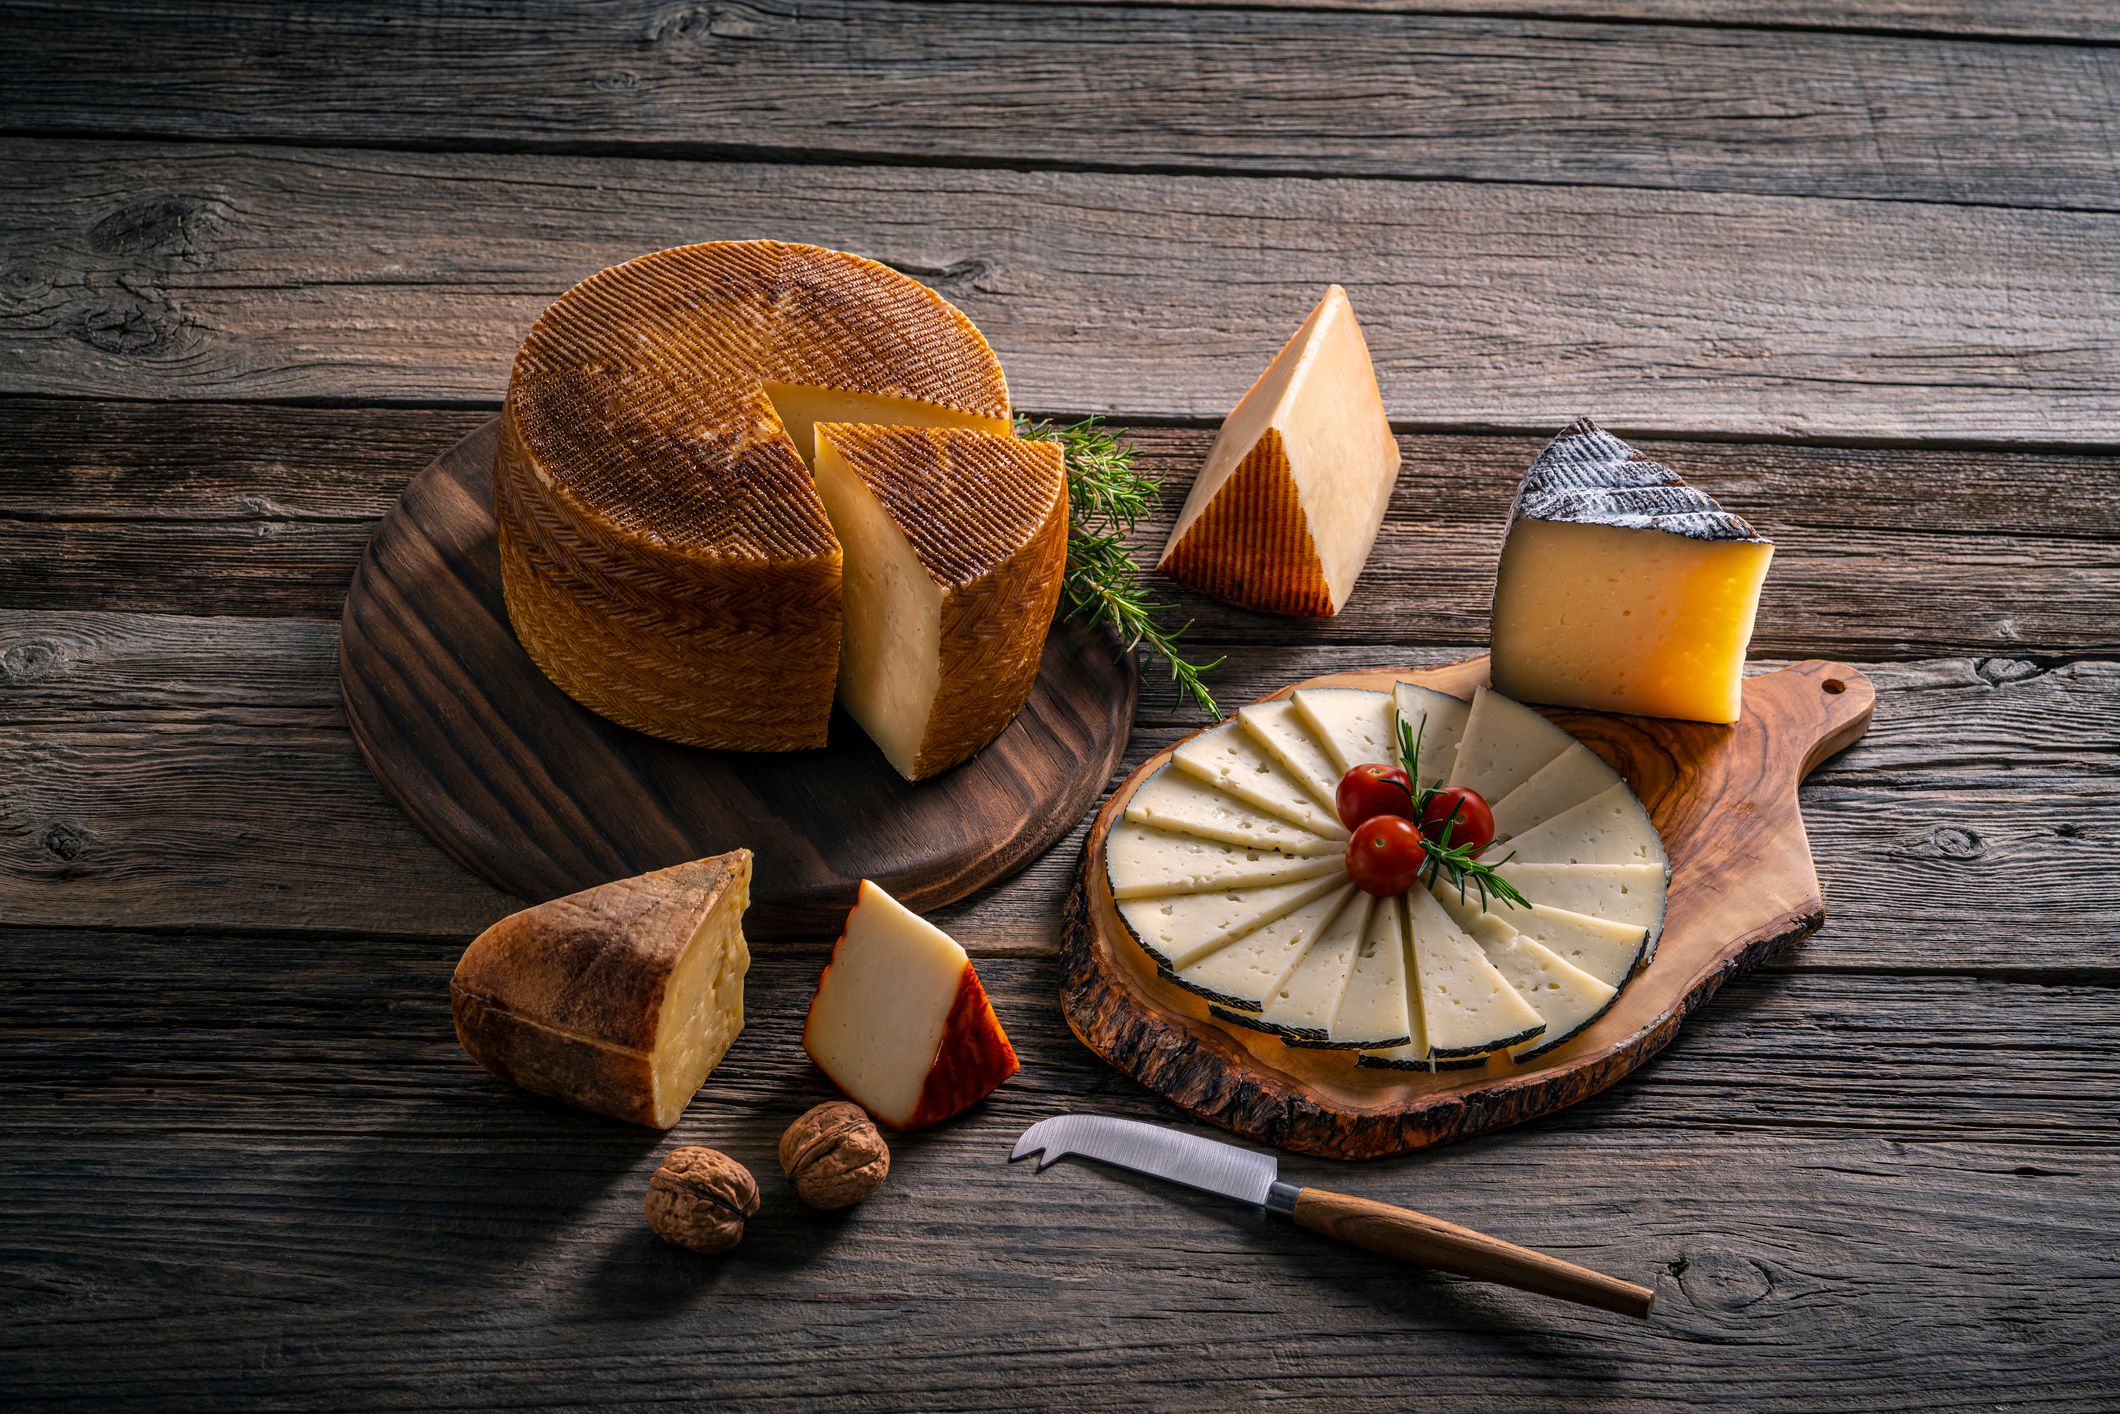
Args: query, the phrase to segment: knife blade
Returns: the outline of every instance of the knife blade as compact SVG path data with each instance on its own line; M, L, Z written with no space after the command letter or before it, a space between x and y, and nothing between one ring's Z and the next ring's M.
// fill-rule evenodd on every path
M1643 1318L1653 1309L1653 1290L1405 1208L1281 1181L1274 1156L1152 1124L1104 1115L1074 1114L1041 1119L1020 1136L1011 1154L1011 1162L1036 1154L1038 1172L1064 1157L1080 1156L1270 1210L1315 1233L1408 1263Z

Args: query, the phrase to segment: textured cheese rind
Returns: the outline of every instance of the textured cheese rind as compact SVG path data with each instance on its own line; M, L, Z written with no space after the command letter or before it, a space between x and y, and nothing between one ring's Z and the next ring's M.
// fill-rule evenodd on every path
M1063 453L1057 445L958 429L820 423L815 426L817 487L842 547L844 596L837 696L907 780L922 780L974 755L1014 719L1032 689L1064 574L1068 511Z
M1434 898L1421 889L1404 894L1425 1039L1430 1055L1442 1058L1472 1056L1517 1045L1543 1033L1544 1021L1485 957L1479 945L1453 921Z
M1644 958L1645 947L1651 935L1648 927L1609 920L1535 902L1530 908L1494 909L1495 916L1575 967L1615 988L1624 984ZM1438 894L1447 908L1454 902L1439 889Z
M1573 737L1534 710L1484 686L1476 691L1448 784L1473 789L1492 805L1545 765L1578 744Z
M1289 700L1283 699L1248 705L1237 710L1237 721L1259 746L1302 784L1325 810L1337 812L1336 794L1338 782L1344 771L1338 768Z
M1622 782L1512 838L1505 847L1520 863L1587 864L1652 864L1667 868L1668 859L1660 838L1642 804Z
M1226 890L1115 901L1118 913L1133 938L1162 970L1178 971L1250 931L1336 889L1342 880L1328 874L1314 879L1240 890Z
M1128 800L1124 819L1206 839L1300 855L1344 854L1347 839L1317 835L1275 815L1267 814L1167 762L1148 778Z
M467 1052L493 1074L522 1088L634 1123L664 1129L671 1127L743 1027L743 984L750 957L741 929L751 872L750 851L740 850L582 891L509 916L486 930L467 947L451 980L451 997L457 1036Z
M1534 773L1497 802L1490 802L1495 824L1495 840L1505 841L1623 782L1622 777L1586 746L1578 743Z
M1497 865L1496 872L1517 887L1530 903L1644 928L1648 932L1643 961L1651 958L1662 924L1666 902L1667 872L1661 865L1528 864L1511 861Z
M1529 700L1720 723L1735 722L1741 710L1742 669L1773 547L1751 527L1665 468L1582 418L1536 458L1518 493L1497 574L1491 631L1493 680L1499 689Z
M1171 760L1179 768L1226 793L1319 835L1345 837L1345 830L1290 773L1265 753L1235 722L1225 723L1182 742L1174 749Z
M1298 689L1290 698L1341 774L1367 762L1389 764L1397 760L1394 736L1393 697L1387 693L1351 688Z
M1401 461L1362 334L1343 288L1333 285L1225 421L1178 517L1158 568L1200 591L1245 607L1288 614L1330 615L1342 608L1371 550Z
M1109 832L1106 842L1107 878L1115 900L1244 888L1318 878L1327 875L1346 875L1344 855L1288 855L1264 849L1206 840L1124 820Z
M1248 931L1183 968L1163 974L1174 984L1228 1007L1256 1012L1304 953L1316 933L1344 907L1355 890L1348 884Z
M1517 1061L1525 1061L1561 1045L1601 1015L1617 997L1617 987L1576 967L1493 914L1454 907L1453 892L1438 888L1435 896L1456 923L1479 944L1487 959L1540 1016L1546 1027L1540 1035L1509 1049L1510 1056Z
M1257 1014L1232 1013L1227 1017L1241 1025L1273 1033L1292 1043L1330 1044L1329 1029L1350 981L1373 907L1380 901L1358 890L1348 898L1338 913L1319 931L1299 961L1264 1000Z
M1448 780L1469 715L1470 702L1417 684L1401 682L1394 685L1394 706L1398 717L1417 738L1419 751L1417 788ZM1398 763L1412 774L1417 763L1399 756Z
M811 407L781 415L771 390L828 390L856 396L862 416L1007 432L1009 397L999 363L971 323L927 288L869 260L813 247L761 241L715 243L655 253L593 275L546 309L524 342L511 375L494 475L505 597L511 621L532 658L568 694L611 719L680 742L763 751L823 745L838 638L838 546L803 462Z

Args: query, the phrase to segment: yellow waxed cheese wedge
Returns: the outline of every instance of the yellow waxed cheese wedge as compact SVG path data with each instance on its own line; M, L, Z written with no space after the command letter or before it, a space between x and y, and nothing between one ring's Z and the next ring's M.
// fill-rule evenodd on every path
M1642 804L1622 782L1510 839L1505 848L1519 863L1588 864L1642 864L1667 865L1667 857L1660 838Z
M1290 699L1341 775L1359 765L1369 763L1391 764L1397 760L1392 695L1383 692L1348 688L1297 689Z
M1334 284L1226 420L1180 512L1158 567L1181 582L1227 602L1274 613L1333 615L1346 603L1381 525L1401 461L1365 342L1344 289Z
M1128 821L1111 830L1106 843L1107 877L1115 900L1253 887L1316 878L1329 874L1346 875L1344 855L1297 855L1203 839Z
M1180 743L1173 751L1171 760L1180 769L1226 793L1319 835L1345 837L1344 828L1297 779L1262 750L1235 722L1229 722Z
M1519 489L1498 570L1491 629L1493 683L1497 689L1524 700L1715 723L1735 722L1740 714L1743 665L1773 547L1744 520L1584 418L1542 450Z
M1336 789L1344 770L1338 769L1291 702L1285 699L1247 705L1235 714L1240 725L1268 755L1299 780L1324 809L1336 812Z
M1448 781L1469 716L1470 701L1412 683L1395 683L1393 694L1397 717L1416 738L1418 760L1406 757L1401 751L1395 759L1414 777L1413 782L1417 789Z
M1205 839L1274 850L1284 854L1345 855L1345 831L1336 838L1319 835L1261 810L1167 763L1140 786L1126 804L1125 819Z
M1346 885L1252 929L1180 969L1166 973L1171 982L1228 1007L1256 1012L1303 956L1319 931L1348 904L1355 891L1352 885Z
M1431 1057L1473 1056L1528 1041L1544 1032L1545 1022L1486 957L1478 943L1461 928L1428 893L1418 887L1404 895L1425 1040Z
M1248 932L1343 886L1345 880L1329 874L1320 878L1239 890L1235 889L1117 901L1119 915L1138 943L1164 970L1180 970Z

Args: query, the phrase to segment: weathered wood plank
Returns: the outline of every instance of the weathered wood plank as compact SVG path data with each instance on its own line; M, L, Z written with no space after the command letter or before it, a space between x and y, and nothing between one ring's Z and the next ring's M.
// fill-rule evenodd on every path
M1145 1095L1094 1063L1058 1021L1050 962L991 960L981 971L1025 1060L1024 1074L959 1122L895 1142L892 1179L862 1208L823 1217L798 1208L770 1157L779 1128L828 1089L799 1053L799 1018L818 956L776 951L754 963L747 1032L684 1123L668 1140L511 1093L470 1066L449 1035L446 953L415 945L15 932L0 989L0 1069L11 1103L0 1159L0 1365L16 1398L196 1405L228 1394L303 1404L515 1404L594 1397L962 1409L1118 1402L1401 1408L1411 1382L1440 1408L1539 1403L1562 1381L1613 1408L1697 1407L1705 1400L1776 1410L1984 1407L2005 1399L2071 1409L2110 1404L2120 1173L2112 1131L2114 1015L2105 989L1821 976L1740 981L1709 1005L1668 1053L1626 1084L1538 1125L1399 1162L1343 1166L1291 1159L1286 1174L1416 1206L1656 1285L1658 1316L1640 1326L1335 1252L1253 1213L1070 1163L1038 1175L1002 1162L1012 1137L1036 1117L1076 1108L1169 1120ZM712 1143L754 1166L766 1199L743 1247L714 1262L671 1251L645 1233L638 1195L660 1153L679 1142Z
M133 405L24 399L11 405L16 436L0 453L0 608L151 610L207 615L336 615L366 539L409 475L476 422L465 412ZM2120 596L2119 459L2080 456L1653 442L1646 444L1778 539L1780 549L1755 641L1758 651L1786 656L1943 656L1978 651L2097 654L2120 645L2107 603ZM1516 483L1541 439L1403 435L1404 468L1372 566L1349 607L1336 620L1295 624L1176 594L1201 641L1456 644L1482 641L1500 531ZM1166 479L1169 504L1141 527L1145 553L1153 556L1213 435L1203 428L1143 428L1134 433L1144 467ZM1994 535L2012 534L2012 573L1994 575Z
M151 398L493 401L522 332L549 298L597 267L677 241L772 233L863 251L935 283L994 338L1026 407L1219 420L1331 279L1353 290L1394 416L1418 426L1548 431L1584 409L1634 432L2109 444L2120 413L2120 215L1564 187L1036 172L807 167L632 160L22 141L1 158L0 392Z
M330 629L297 621L177 620L163 615L0 613L0 711L0 778L15 783L0 806L0 918L23 924L371 933L463 938L515 906L444 859L391 805L354 753L336 706ZM1828 898L1828 928L1797 952L1795 964L2114 976L2102 903L2120 859L2120 835L2109 826L2120 784L2105 738L2120 703L2120 665L2097 659L2056 664L1990 657L1871 665L1882 699L1870 736L1805 787L1803 806ZM1050 951L1081 848L1079 829L1015 880L935 916L980 954ZM1337 645L1234 647L1218 681L1232 703L1326 670L1453 660L1474 648ZM1197 723L1149 693L1123 767L1127 770ZM2008 877L2021 906L2008 930L1994 927L1995 879Z
M514 7L343 5L316 12L273 4L16 3L0 14L19 41L0 52L8 125L40 133L400 146L1077 167L1603 185L2102 209L2120 207L2120 56L2105 48L1815 33L1310 8L1136 7L769 0L700 8L628 2Z

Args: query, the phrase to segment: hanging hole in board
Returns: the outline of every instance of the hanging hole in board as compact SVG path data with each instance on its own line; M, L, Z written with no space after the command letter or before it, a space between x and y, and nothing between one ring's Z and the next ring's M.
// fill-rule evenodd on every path
M1846 692L1846 682L1836 678L1828 678L1822 682L1822 689L1829 694L1837 695Z

